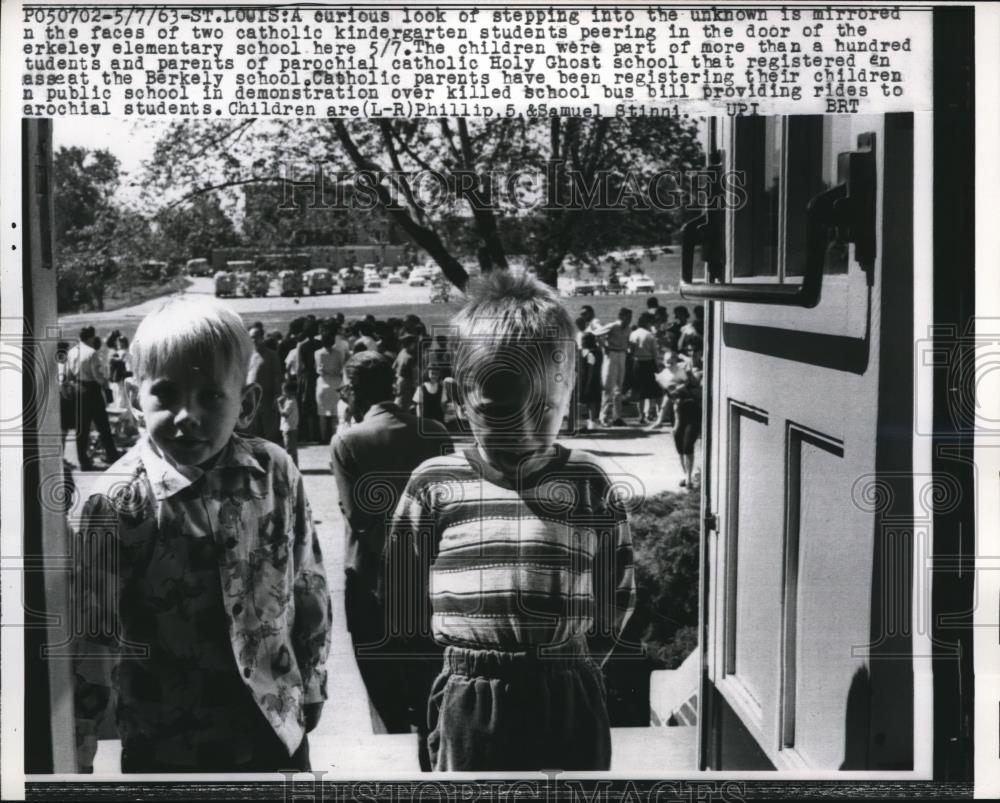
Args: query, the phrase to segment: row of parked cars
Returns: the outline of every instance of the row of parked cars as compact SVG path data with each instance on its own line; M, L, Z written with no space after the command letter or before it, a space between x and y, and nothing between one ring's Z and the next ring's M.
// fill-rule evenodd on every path
M345 268L336 273L324 268L316 268L302 272L292 269L284 269L275 273L254 268L252 263L232 262L227 266L231 269L214 273L215 295L221 297L262 297L269 294L272 281L276 281L280 296L327 295L337 290L342 293L364 292L366 288L365 278L361 270Z
M572 280L571 289L572 295L619 294L627 294L654 293L656 289L655 282L649 277L643 274L633 274L623 278L613 274L606 280L595 278L583 278Z
M294 296L360 292L379 289L388 284L406 284L410 286L423 286L431 282L438 271L433 266L413 267L403 266L395 270L387 267L378 268L373 264L367 264L362 267L348 267L335 271L324 268L303 269L299 266L268 271L266 260L228 262L227 269L211 274L208 260L191 260L188 264L188 274L194 276L214 275L216 297L260 297L268 295L272 282L277 281L279 295Z
M336 271L324 268L309 268L309 255L301 254L260 255L254 260L240 260L228 262L225 270L213 271L208 259L192 259L187 262L186 273L191 276L213 277L216 297L263 297L269 294L273 283L277 284L278 293L283 296L324 295L322 294L361 292L380 289L387 284L403 284L413 287L432 286L441 273L439 269L432 261L423 266L401 266L395 269L368 264L361 267L347 267Z

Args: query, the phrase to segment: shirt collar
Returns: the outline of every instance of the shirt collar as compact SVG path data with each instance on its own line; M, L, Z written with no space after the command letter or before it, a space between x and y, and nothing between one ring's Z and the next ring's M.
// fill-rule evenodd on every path
M382 402L372 405L366 413L363 420L366 421L378 415L387 414L398 416L401 411L398 405L393 402Z
M179 466L174 464L159 452L148 436L144 436L141 445L141 458L152 488L156 501L162 501L193 485L207 473L224 468L245 468L260 474L267 474L243 439L233 436L226 445L208 472L196 466Z

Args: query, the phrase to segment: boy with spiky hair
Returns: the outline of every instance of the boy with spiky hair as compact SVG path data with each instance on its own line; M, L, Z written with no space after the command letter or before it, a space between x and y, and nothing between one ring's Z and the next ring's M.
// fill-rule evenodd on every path
M456 380L461 406L475 440L469 449L423 462L413 474L393 518L386 557L385 585L392 632L412 644L429 636L445 648L444 665L432 687L428 710L429 748L433 769L445 771L607 770L611 760L610 730L601 668L632 610L635 594L630 533L624 506L606 472L590 454L569 450L555 443L575 382L575 325L552 289L528 275L496 270L470 291L470 300L452 322L457 331Z

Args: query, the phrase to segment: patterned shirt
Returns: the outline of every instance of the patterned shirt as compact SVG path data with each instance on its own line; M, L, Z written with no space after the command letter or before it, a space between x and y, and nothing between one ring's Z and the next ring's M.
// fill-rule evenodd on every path
M305 734L303 705L326 699L326 662L330 639L331 608L321 554L301 476L284 451L264 440L233 436L209 470L175 467L160 456L145 438L104 474L83 509L73 598L83 618L85 634L77 662L77 739L80 765L90 767L96 747L96 733L112 684L118 691L117 721L123 745L135 740L154 750L158 762L196 766L221 752L237 763L250 757L254 724L262 715L292 754ZM109 675L109 656L117 659L118 668Z
M514 477L504 475L471 450L425 461L414 473L396 511L390 534L385 585L393 628L399 634L419 625L439 643L475 648L518 651L590 636L592 650L604 657L619 636L634 606L635 594L631 537L624 505L607 474L592 456L556 445L552 459L542 466Z

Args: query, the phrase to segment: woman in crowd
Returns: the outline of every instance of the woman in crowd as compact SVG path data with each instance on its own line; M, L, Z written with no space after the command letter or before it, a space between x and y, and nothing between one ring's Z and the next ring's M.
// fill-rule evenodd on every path
M692 490L694 475L694 454L695 444L701 438L702 416L701 404L702 396L702 388L701 384L703 369L702 361L703 341L698 335L692 335L687 338L685 343L686 353L682 361L682 368L685 378L678 386L675 392L677 401L674 434L675 444L685 476L680 485Z
M644 312L639 316L636 328L629 335L629 343L633 358L632 385L639 404L640 425L652 423L657 417L657 404L662 394L655 377L658 351L653 329L654 318L650 312Z
M339 390L342 384L345 355L336 342L337 329L335 323L326 322L321 334L321 347L315 351L315 366L317 374L316 385L316 400L319 419L319 439L321 444L328 444L336 431L339 414L338 404L339 400Z

